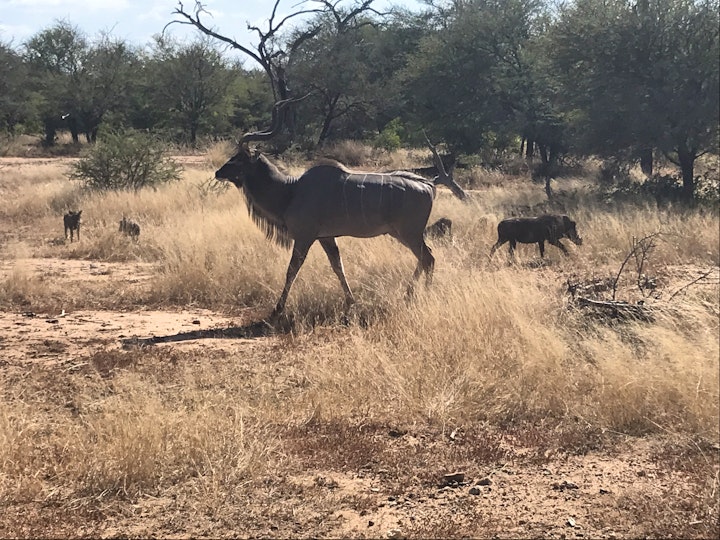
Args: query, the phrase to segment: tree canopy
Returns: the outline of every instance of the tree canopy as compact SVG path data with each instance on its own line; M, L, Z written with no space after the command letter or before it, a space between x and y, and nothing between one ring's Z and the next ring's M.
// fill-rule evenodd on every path
M203 3L188 11L179 3L174 22L195 26L198 38L184 43L159 35L153 47L145 50L109 35L90 37L65 20L39 31L19 48L0 43L0 128L10 133L41 130L46 144L51 145L59 128L94 141L100 129L132 128L154 132L172 140L197 144L199 139L236 136L238 131L258 130L269 126L275 100L305 98L282 111L286 137L312 147L336 139L393 140L392 144L418 145L425 129L433 140L443 140L451 152L465 154L523 148L529 158L536 149L549 166L562 154L609 157L628 162L662 156L679 165L686 198L693 197L695 160L705 152L718 152L720 6L718 0L574 0L559 4L548 0L431 0L420 11L377 11L374 0L307 0L291 6L289 14L281 16L280 4L289 0L276 0L264 25L247 25L255 45L244 45L222 33L228 29L207 26ZM228 49L241 55L230 60Z

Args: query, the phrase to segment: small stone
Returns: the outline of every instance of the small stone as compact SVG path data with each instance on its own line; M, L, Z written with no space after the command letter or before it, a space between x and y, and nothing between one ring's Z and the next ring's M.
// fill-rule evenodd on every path
M202 322L198 319L194 319L193 321L192 319L192 324L196 325L200 325L201 323Z
M386 537L390 540L401 540L403 537L402 533L400 529L392 529L387 533Z
M488 477L485 477L483 478L477 482L477 485L483 486L487 486L492 484L492 480Z
M576 523L574 519L571 516L567 521L567 525L574 528L575 526L576 528Z
M464 473L460 472L445 474L442 478L440 484L441 487L460 484L464 481L465 477Z
M469 491L470 495L476 495L474 496L480 495L481 492L479 488L475 486L471 488L470 489Z

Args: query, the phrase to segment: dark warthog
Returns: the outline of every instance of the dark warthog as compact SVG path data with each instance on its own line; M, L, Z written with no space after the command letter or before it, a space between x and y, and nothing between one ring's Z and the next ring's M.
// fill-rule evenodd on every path
M78 211L70 211L63 216L65 239L69 238L68 237L68 231L70 234L70 241L73 242L73 235L74 231L77 231L77 236L78 242L80 239L80 222L82 210Z
M544 243L546 241L560 249L566 256L569 252L559 240L565 236L577 245L582 245L582 239L576 232L576 222L565 215L544 215L537 217L511 218L501 221L498 225L498 240L491 250L490 257L503 243L510 242L509 251L512 256L517 242L524 243L538 243L541 257L544 257Z
M140 226L135 222L123 216L122 220L119 223L119 231L129 236L134 240L137 241L140 233Z
M354 303L354 298L345 276L336 237L347 236L366 238L388 234L412 251L419 262L413 276L416 281L424 271L429 283L435 260L424 239L424 230L433 205L437 183L445 183L459 198L465 198L465 193L444 170L433 146L441 175L432 181L408 172L399 171L384 173L352 171L337 163L316 165L297 178L287 176L264 156L250 151L246 142L270 139L276 133L280 124L276 121L268 132L249 133L243 136L238 153L215 173L216 178L230 181L244 193L248 208L255 222L266 234L268 238L284 246L293 246L291 259L287 271L285 285L272 315L277 315L283 311L291 287L313 243L319 240L344 291L347 307ZM274 120L279 119L278 104L275 109Z
M441 218L425 229L425 235L437 238L448 237L449 239L452 235L452 221L448 218Z

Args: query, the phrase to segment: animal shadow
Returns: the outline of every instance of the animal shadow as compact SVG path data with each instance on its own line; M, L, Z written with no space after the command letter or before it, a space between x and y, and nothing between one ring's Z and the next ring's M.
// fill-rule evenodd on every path
M133 337L120 339L123 349L141 348L162 343L173 343L196 340L209 339L253 339L273 335L289 333L290 329L284 321L259 320L242 326L196 330L161 336L154 336L146 338Z

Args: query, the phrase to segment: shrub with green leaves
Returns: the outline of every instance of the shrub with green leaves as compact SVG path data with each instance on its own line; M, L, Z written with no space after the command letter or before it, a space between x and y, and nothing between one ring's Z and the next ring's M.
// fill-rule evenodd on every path
M133 131L106 133L75 165L71 177L82 181L88 189L109 190L138 190L144 187L155 187L161 184L180 179L181 167L165 155L165 145L150 135Z

